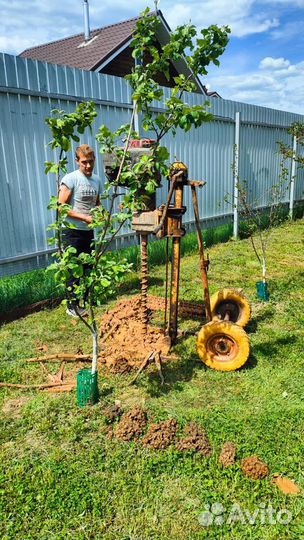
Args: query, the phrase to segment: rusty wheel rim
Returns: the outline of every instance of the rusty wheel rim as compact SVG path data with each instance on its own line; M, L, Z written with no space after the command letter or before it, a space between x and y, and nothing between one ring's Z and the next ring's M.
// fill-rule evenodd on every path
M206 350L208 355L211 355L212 359L222 362L229 362L233 360L237 355L239 351L239 347L236 341L230 336L223 334L219 334L211 337L208 341L206 345Z

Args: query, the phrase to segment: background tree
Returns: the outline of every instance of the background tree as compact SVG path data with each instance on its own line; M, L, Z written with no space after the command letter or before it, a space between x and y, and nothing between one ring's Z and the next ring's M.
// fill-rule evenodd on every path
M259 297L267 301L269 297L267 287L268 260L267 258L269 242L273 228L281 223L286 217L285 206L286 196L289 190L290 182L290 178L289 169L286 167L284 157L280 163L280 173L278 178L274 179L269 188L262 193L260 197L253 197L254 187L248 180L241 180L236 172L235 160L232 166L233 174L237 181L236 185L237 191L237 204L232 194L225 195L225 201L238 209L239 218L242 220L243 235L250 239L253 251L261 269L261 282L257 281L257 288ZM263 207L261 202L267 199L267 208Z

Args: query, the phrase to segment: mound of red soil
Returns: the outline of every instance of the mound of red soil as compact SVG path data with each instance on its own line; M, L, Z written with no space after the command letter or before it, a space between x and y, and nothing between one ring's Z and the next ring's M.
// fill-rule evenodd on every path
M145 411L141 408L137 406L131 410L123 414L121 419L117 427L115 432L115 436L120 440L125 441L130 441L133 439L137 439L144 431L146 427L147 423L147 416Z
M178 429L178 422L174 419L170 419L156 424L152 424L144 438L142 440L143 445L148 448L157 450L166 448L175 441L176 433Z
M236 459L236 447L234 443L230 442L226 442L223 446L219 457L219 461L225 468L231 466L235 463Z
M270 471L267 465L263 462L255 455L247 458L243 459L241 463L241 467L245 475L249 478L256 479L254 480L262 479L268 476Z
M130 299L125 299L121 301L112 309L106 312L101 320L100 330L102 349L101 358L111 372L119 374L126 373L137 369L146 356L157 351L164 355L168 355L171 346L170 339L163 334L163 330L149 325L145 328L142 318L141 304L140 297L137 296ZM152 311L148 310L148 317L151 317Z
M188 451L197 452L201 454L206 457L211 456L212 450L210 442L205 432L200 428L193 422L191 422L186 426L185 431L185 437L180 439L176 444L176 448L181 451Z

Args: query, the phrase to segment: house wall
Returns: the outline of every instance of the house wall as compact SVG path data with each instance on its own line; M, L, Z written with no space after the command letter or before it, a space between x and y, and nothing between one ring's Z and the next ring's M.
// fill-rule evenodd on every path
M80 141L90 143L95 149L97 157L96 173L103 176L103 164L95 139L99 125L105 124L112 130L129 121L132 107L131 91L125 80L118 77L53 65L0 53L0 150L1 160L0 183L0 277L47 265L51 251L48 246L46 228L53 218L47 207L50 196L56 193L55 175L44 175L44 162L54 158L54 153L47 144L51 137L44 119L51 115L51 110L57 107L71 113L77 104L84 100L95 100L98 113L92 135L88 133ZM286 130L295 121L304 122L304 116L215 98L208 98L215 118L212 122L185 134L178 130L175 138L168 136L164 142L170 150L172 162L176 158L185 162L189 168L189 177L196 180L207 179L207 184L199 193L200 214L209 223L218 223L232 219L232 207L224 201L226 193L233 193L233 173L232 168L235 138L236 113L240 112L240 179L246 179L255 199L259 199L261 206L267 206L267 193L279 173L279 158L277 154L277 141L292 142ZM304 172L299 170L296 181L295 200L303 200ZM134 234L126 227L117 241L117 248L134 241ZM188 208L186 215L186 223L190 228L194 221L190 195L186 190L185 203ZM185 96L190 104L203 104L204 96L197 94ZM157 195L158 203L165 202L167 188L165 180ZM74 159L72 153L69 157L69 171L74 169ZM155 103L155 108L159 109L163 105ZM170 89L165 88L165 95L169 95Z

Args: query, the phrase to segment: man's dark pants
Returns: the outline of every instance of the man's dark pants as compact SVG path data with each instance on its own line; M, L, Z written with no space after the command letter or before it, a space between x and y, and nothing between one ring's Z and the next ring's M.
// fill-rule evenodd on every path
M93 231L89 231L74 229L65 229L62 234L62 239L64 247L72 246L76 249L76 253L77 257L80 253L91 253L92 247L92 243L94 239L94 235ZM79 283L79 279L72 276L68 283L68 287L71 287L73 292L73 286ZM69 296L68 308L74 308L77 303L74 297L72 292L70 298Z

